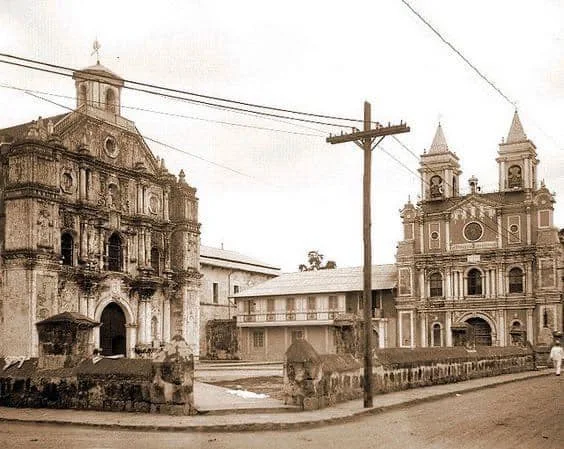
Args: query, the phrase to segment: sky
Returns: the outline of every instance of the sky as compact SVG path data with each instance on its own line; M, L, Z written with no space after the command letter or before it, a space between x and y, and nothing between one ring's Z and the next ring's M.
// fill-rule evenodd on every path
M497 188L497 145L506 137L515 108L470 68L416 17L401 0L308 2L293 0L281 2L249 1L62 1L0 0L0 52L82 69L97 62L91 48L95 38L101 43L100 63L125 78L204 94L301 111L362 119L364 100L372 104L372 119L384 123L406 121L412 131L397 137L417 156L430 146L439 120L451 150L459 156L462 169L461 186L474 174L485 192ZM168 169L175 174L184 169L189 183L197 189L203 244L240 252L291 272L307 260L308 250L317 250L339 266L362 265L362 152L354 143L330 145L324 139L342 128L261 118L123 90L121 114L134 121L142 134L188 152L194 157L148 141L154 154L165 159ZM527 136L536 144L540 163L537 174L557 196L554 226L564 227L564 126L564 2L557 0L522 1L518 0L407 0L425 18L516 105ZM374 263L393 263L402 228L399 211L409 198L416 203L419 194L418 159L389 137L379 145L401 163L376 148L372 164L372 239ZM0 128L60 113L66 110L18 91L0 87ZM67 78L0 64L0 84L67 96L75 95L74 83ZM192 117L178 117L141 111L136 107ZM49 97L70 107L75 100ZM272 129L277 131L230 125L218 121Z

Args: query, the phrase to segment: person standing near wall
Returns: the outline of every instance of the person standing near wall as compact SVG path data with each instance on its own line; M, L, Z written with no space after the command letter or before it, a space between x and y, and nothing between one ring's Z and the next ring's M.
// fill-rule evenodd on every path
M557 340L551 350L549 357L553 362L555 366L555 373L558 377L560 375L562 360L564 357L564 350L561 345L560 340Z

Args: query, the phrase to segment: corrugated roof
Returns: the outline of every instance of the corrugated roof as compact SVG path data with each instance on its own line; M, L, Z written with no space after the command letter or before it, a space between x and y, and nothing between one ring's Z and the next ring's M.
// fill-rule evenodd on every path
M285 273L276 278L271 279L237 294L235 298L244 298L266 296L293 295L315 293L334 293L354 291L363 291L363 284L362 267L348 267L313 271ZM397 283L397 270L394 264L376 265L372 267L372 290L394 289Z
M241 270L248 271L258 272L278 276L280 273L280 268L252 258L237 252L201 245L200 248L200 264L209 265Z

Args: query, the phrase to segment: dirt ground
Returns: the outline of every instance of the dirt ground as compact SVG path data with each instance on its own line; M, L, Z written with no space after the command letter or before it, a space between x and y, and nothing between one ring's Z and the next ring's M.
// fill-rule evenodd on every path
M231 389L236 390L236 389L250 391L255 393L268 394L270 398L282 400L283 398L282 390L283 386L283 378L279 376L264 376L262 377L242 378L233 380L215 381L206 381L206 383Z

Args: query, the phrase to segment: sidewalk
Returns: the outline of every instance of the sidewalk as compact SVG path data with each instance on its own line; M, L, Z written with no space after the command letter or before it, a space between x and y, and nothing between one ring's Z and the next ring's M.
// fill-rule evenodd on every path
M374 408L364 409L362 400L355 400L338 404L334 407L308 412L274 413L264 409L250 411L248 407L243 414L239 408L233 408L221 414L215 414L191 416L174 416L136 413L126 413L48 409L21 409L0 407L0 422L14 422L47 423L65 425L78 425L109 429L157 431L175 431L226 432L294 429L320 426L351 421L357 417L384 412L402 407L503 384L552 374L552 368L543 370L476 379L464 382L408 390L374 396Z

